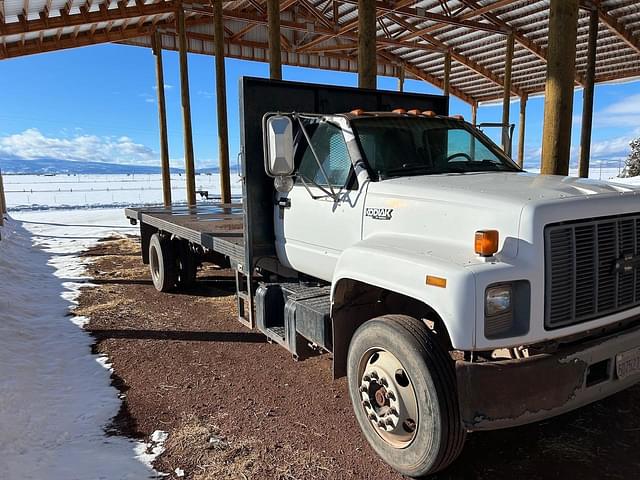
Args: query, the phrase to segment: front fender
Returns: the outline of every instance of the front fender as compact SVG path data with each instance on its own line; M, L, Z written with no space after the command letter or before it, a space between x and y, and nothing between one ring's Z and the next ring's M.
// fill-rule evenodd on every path
M475 320L476 316L475 279L473 272L451 259L450 254L451 247L443 244L436 244L423 238L389 234L372 236L355 244L344 251L339 258L334 273L332 284L332 306L336 287L342 279L354 280L414 298L426 304L438 313L445 325L454 348L461 350L473 350L475 341ZM437 276L446 279L446 287L442 288L426 284L427 275Z

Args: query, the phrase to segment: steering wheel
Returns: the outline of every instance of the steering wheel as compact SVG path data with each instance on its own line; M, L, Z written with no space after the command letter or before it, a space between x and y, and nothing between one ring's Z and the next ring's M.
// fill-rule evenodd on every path
M457 152L459 153L455 153L447 157L447 162L451 162L454 159L460 157L465 158L467 161L472 162L473 160L467 153L461 152Z

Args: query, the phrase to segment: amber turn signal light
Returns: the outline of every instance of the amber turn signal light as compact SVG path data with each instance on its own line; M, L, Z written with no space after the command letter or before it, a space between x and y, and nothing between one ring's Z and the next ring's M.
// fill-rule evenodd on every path
M430 275L426 275L426 284L429 285L441 288L446 288L447 284L447 282L446 278L439 277Z
M486 257L492 256L494 254L498 251L499 235L498 230L481 230L475 232L475 253L481 256Z

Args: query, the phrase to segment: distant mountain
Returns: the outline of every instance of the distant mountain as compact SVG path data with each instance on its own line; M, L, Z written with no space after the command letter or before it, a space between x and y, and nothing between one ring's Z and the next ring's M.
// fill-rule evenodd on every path
M153 174L160 173L160 167L136 165L131 165L99 162L89 162L71 161L51 158L31 159L28 160L15 158L0 158L0 168L4 174L119 174ZM184 169L171 168L171 173L183 173Z

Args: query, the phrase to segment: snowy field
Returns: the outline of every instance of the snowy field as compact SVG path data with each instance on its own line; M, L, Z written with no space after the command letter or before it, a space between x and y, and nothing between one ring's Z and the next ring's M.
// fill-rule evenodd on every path
M81 288L89 286L77 254L105 236L136 232L127 224L120 209L66 211L16 212L0 231L0 479L66 480L77 479L133 480L157 478L149 463L155 456L146 452L155 448L157 454L162 446L141 444L122 437L106 436L104 429L119 410L121 403L118 391L111 385L108 359L91 354L92 338L80 328L85 319L68 315Z
M36 175L3 175L5 189L8 207L11 211L44 209L54 205L58 208L98 208L147 204L162 204L162 183L160 174L112 175L73 175L61 174L56 176ZM220 174L198 174L196 178L196 190L207 191L213 195L220 191ZM186 202L186 176L173 173L171 177L173 201L177 203ZM232 175L231 184L233 194L241 195L241 186L237 175Z

